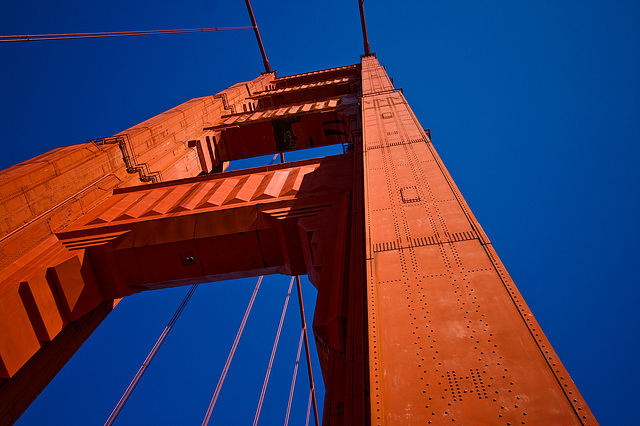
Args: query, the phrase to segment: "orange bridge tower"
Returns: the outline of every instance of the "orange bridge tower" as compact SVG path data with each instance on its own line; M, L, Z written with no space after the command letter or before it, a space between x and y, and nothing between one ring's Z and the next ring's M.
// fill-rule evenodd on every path
M368 54L358 64L285 77L268 72L251 81L239 83L216 95L194 99L111 137L60 148L0 172L0 425L13 423L122 297L146 290L266 274L308 275L318 292L313 328L326 388L323 425L531 424L597 425L595 420L463 198L401 92L395 88L374 55ZM231 160L340 143L345 154L229 172L224 171Z

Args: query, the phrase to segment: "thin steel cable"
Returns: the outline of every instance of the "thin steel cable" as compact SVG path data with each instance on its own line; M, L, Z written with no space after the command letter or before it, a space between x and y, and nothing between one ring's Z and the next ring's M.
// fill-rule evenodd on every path
M236 350L254 302L263 278L263 276L260 276L257 282L252 295L239 328L234 341L226 362L220 377L206 414L202 424L204 426L208 424L210 418L228 371Z
M285 300L281 316L272 351L264 381L260 397L254 419L253 426L257 426L268 383L280 336L289 301L292 288L293 287L294 277L292 277Z
M202 32L227 31L249 29L253 29L253 26L241 26L237 27L225 27L207 28L185 29L159 30L126 31L112 32L69 33L67 34L47 34L25 35L12 35L0 36L0 42L20 42L33 41L56 40L77 39L98 38L115 37L134 36L151 35L178 34Z
M316 398L315 387L312 370L312 366L309 346L307 329L303 301L301 285L299 276L296 276L297 289L298 295L299 307L304 338L305 350L311 395L314 417L315 425L319 426L319 418Z
M304 334L303 330L301 330L297 352L294 370L290 391L285 420L284 426L288 426L289 419L293 398L298 369L300 358L303 341Z
M111 426L119 414L141 378L166 338L168 334L186 306L198 286L196 283L190 289L176 311L168 324L165 328L140 368L106 422L105 426Z
M263 60L264 67L266 73L271 73L272 71L268 60L266 54L262 41L254 14L249 0L245 0L246 6L251 19L254 31L259 47Z
M113 31L107 32L97 32L75 33L54 33L48 34L26 35L10 35L0 36L0 38L10 38L31 37L35 38L44 37L56 37L61 36L65 37L72 36L82 36L105 35L122 35L131 34L140 35L160 33L189 32L218 31L240 29L251 29L251 26L246 26L242 27L227 27L207 28L185 29L148 30Z
M309 393L309 394L307 410L305 425L305 426L309 426L310 415L311 411L312 403L312 394L311 389Z

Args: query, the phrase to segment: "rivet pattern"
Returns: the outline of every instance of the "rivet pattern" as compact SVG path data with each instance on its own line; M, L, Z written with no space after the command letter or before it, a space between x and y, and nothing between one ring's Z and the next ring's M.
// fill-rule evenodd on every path
M363 63L363 132L364 146L370 363L372 424L489 424L597 424L543 334L471 212L401 94L393 89L387 76L374 58L364 58ZM416 408L406 415L405 407L410 406Z

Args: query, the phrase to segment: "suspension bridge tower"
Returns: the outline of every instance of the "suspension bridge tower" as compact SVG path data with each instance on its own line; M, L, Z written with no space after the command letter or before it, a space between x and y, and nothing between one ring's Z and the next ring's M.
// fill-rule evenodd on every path
M313 328L326 389L323 411L324 425L531 424L594 425L598 424L546 338L436 152L429 136L369 48L357 64L284 77L268 72L214 95L193 99L111 137L57 149L0 172L0 424L12 424L122 298L141 291L266 274L307 275L318 291ZM341 155L226 172L229 161L333 144L344 146Z

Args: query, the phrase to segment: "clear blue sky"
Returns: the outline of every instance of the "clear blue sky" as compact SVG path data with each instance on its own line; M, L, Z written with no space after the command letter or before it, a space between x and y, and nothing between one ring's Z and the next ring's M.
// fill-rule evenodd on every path
M557 352L599 421L605 426L635 423L635 385L638 381L638 248L640 80L640 1L395 1L367 0L365 5L371 47L412 106L422 125L431 129L434 144ZM111 135L189 99L215 93L239 81L251 79L261 72L262 62L252 31L54 42L0 44L0 123L2 130L1 169L58 146ZM200 424L255 281L243 282L202 286L121 416L121 424ZM187 290L182 288L138 295L124 301L20 421L19 425L54 424L102 424ZM168 3L114 0L109 2L50 1L4 2L0 9L0 34L21 34L160 29L250 25L243 1L185 1ZM356 63L362 50L357 1L254 1L253 5L273 69L284 75ZM254 340L242 342L213 418L219 424L247 424L253 417L287 283L272 278L264 283L247 331ZM295 309L287 316L287 333L273 374L282 382L269 390L261 424L282 424L299 327ZM295 424L303 423L307 395L299 391ZM312 306L313 289L307 287L307 305ZM300 390L307 384L301 370Z

